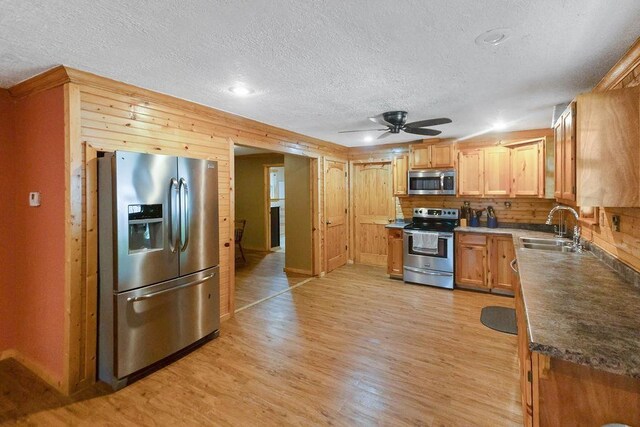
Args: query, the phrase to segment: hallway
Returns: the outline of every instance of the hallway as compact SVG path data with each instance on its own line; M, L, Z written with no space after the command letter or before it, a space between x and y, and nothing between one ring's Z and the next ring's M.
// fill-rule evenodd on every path
M270 297L303 281L310 278L310 276L294 273L284 273L285 254L284 251L272 252L266 252L245 250L246 263L241 260L236 260L236 275L235 290L236 312L241 309L249 305Z

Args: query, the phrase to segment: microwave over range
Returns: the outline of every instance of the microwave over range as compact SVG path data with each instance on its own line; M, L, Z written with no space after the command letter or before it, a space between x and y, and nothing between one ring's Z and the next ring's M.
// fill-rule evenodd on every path
M408 176L408 195L456 195L456 173L454 169L447 169L445 170L419 170L409 171Z

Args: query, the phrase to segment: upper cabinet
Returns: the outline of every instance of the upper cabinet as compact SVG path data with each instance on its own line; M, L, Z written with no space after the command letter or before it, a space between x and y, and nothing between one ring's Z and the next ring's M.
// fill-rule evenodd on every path
M640 86L635 87L581 95L576 98L575 116L572 120L575 124L575 141L572 146L575 150L575 180L576 186L575 199L578 206L631 207L640 207ZM563 169L563 175L569 167ZM563 178L563 183L568 181Z
M482 150L484 151L484 195L489 196L510 196L511 166L511 150L506 147L493 147Z
M511 175L512 179L511 194L514 197L522 196L537 197L542 197L544 194L544 145L542 140L538 142L528 143L512 147L511 157L512 161L511 168Z
M407 195L408 175L408 170L409 156L407 154L394 156L393 161L393 188L394 196L403 196Z
M503 146L480 148L460 149L458 155L458 196L511 197L544 197L545 179L544 170L546 137L526 141L514 142Z
M458 181L458 195L481 196L484 194L484 155L485 153L483 149L469 149L467 150L460 150L458 154L458 171L457 175Z
M576 103L572 102L558 119L554 126L555 150L555 188L554 197L560 201L569 202L575 202L576 198L576 130L575 125L576 107Z
M437 169L454 168L454 147L453 143L447 142L443 142L439 143L426 143L410 146L410 169Z

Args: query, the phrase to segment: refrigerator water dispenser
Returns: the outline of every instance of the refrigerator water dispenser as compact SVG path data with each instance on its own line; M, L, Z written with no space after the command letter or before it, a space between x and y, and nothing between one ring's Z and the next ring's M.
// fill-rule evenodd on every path
M162 204L153 204L149 205L128 205L128 212L129 240L129 254L145 251L159 250L163 249L163 228L164 222L162 208Z

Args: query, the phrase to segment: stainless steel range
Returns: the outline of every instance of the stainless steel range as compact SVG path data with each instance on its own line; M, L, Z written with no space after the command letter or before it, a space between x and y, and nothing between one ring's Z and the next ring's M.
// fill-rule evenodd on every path
M459 210L447 208L414 208L412 223L404 228L403 244L404 256L403 276L405 282L421 284L453 289L454 285L454 228L459 225Z

